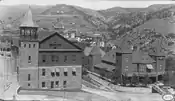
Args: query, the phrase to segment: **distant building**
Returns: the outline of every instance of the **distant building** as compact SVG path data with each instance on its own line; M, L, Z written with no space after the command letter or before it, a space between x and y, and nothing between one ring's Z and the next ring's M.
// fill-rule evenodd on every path
M94 68L94 72L99 73L97 74L105 73L103 75L106 77L110 77L112 73L116 70L116 50L112 50L108 52L102 57L102 58L100 63L95 65Z
M29 10L24 17L25 21L21 24L20 29L20 44L19 51L20 55L19 56L20 64L18 72L19 83L22 88L29 89L81 89L82 61L82 56L83 54L81 48L71 42L59 34L62 34L62 32L37 31L39 26L38 26L33 22L32 17L32 13L30 9Z
M162 50L164 49L161 49L161 44L160 40L158 40L154 43L153 44L155 48L152 52L151 50L148 52L144 52L140 50L132 50L132 49L128 44L124 43L121 40L121 45L119 45L114 49L106 53L106 55L102 58L101 62L97 64L94 66L95 72L100 74L102 72L106 72L104 73L105 75L103 76L109 77L110 74L113 73L117 75L122 78L122 77L127 76L129 80L130 79L131 79L134 74L138 76L142 81L147 74L152 81L153 82L160 80L162 80L162 77L165 71L165 54Z
M0 65L1 65L0 71L0 75L3 76L4 76L5 79L8 80L8 77L12 76L15 72L16 74L17 62L17 61L14 55L15 55L12 50L11 48L11 44L7 43L5 43L1 42L0 45L0 63L1 61Z
M105 52L98 46L92 46L90 47L86 47L84 50L83 66L85 68L86 68L91 71L94 71L94 67L95 65L100 63L102 58L105 54Z

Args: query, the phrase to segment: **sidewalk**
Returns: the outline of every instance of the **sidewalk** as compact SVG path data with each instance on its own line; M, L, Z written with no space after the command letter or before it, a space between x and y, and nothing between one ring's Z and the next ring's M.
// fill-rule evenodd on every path
M4 80L1 80L4 82L1 82L1 88L2 86L1 93L1 98L5 100L9 100L13 99L13 96L18 94L16 94L16 91L19 86L16 79L16 75L15 74L10 76L9 75L9 80L8 81Z
M92 100L93 101L107 101L107 98L99 96L100 95L92 94L83 90L73 92L72 90L71 92L65 91L66 92L60 91L29 91L25 90L24 92L24 90L18 95L22 98L20 99L24 98L23 100L24 100L26 95L28 99L32 97L32 99L39 100L41 100L41 98L45 100L53 100L62 101L64 97L64 101L87 101L84 99L87 99L90 95Z
M92 74L89 74L90 77L94 80L98 82L104 86L106 88L108 88L108 90L115 91L125 92L136 93L151 93L151 89L150 88L136 87L124 87L112 84L111 84L107 81L103 80L100 78Z

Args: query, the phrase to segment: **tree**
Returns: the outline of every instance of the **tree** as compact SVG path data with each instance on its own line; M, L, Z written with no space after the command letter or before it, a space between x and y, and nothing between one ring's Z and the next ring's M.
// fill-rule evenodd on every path
M121 83L121 75L119 73L115 72L113 72L111 77L110 78L114 84Z
M170 78L169 80L169 76L168 72L164 74L163 77L163 81L165 84L169 82Z
M126 84L130 83L129 82L128 78L126 74L124 74L123 77L123 85L126 86Z
M146 87L150 81L149 76L147 75L144 76L144 81L143 82L145 85Z
M131 80L131 84L133 85L137 85L135 84L139 83L139 80L137 75L135 74L133 74Z

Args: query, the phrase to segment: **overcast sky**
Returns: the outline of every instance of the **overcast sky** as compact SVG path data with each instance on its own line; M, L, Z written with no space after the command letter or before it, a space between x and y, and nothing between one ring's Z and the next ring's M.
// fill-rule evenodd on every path
M96 9L104 9L111 8L116 6L125 7L133 7L131 8L138 7L146 7L153 4L167 4L174 3L175 5L175 1L165 0L154 0L156 1L149 0L145 1L147 0L139 0L135 1L131 0L2 0L4 1L0 3L0 4L7 5L24 4L31 4L44 5L48 5L63 4L74 5L83 7L87 8Z

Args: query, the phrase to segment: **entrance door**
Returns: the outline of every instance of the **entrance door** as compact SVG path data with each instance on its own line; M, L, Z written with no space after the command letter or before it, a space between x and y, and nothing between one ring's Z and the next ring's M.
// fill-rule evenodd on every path
M54 88L54 81L51 81L51 88Z

